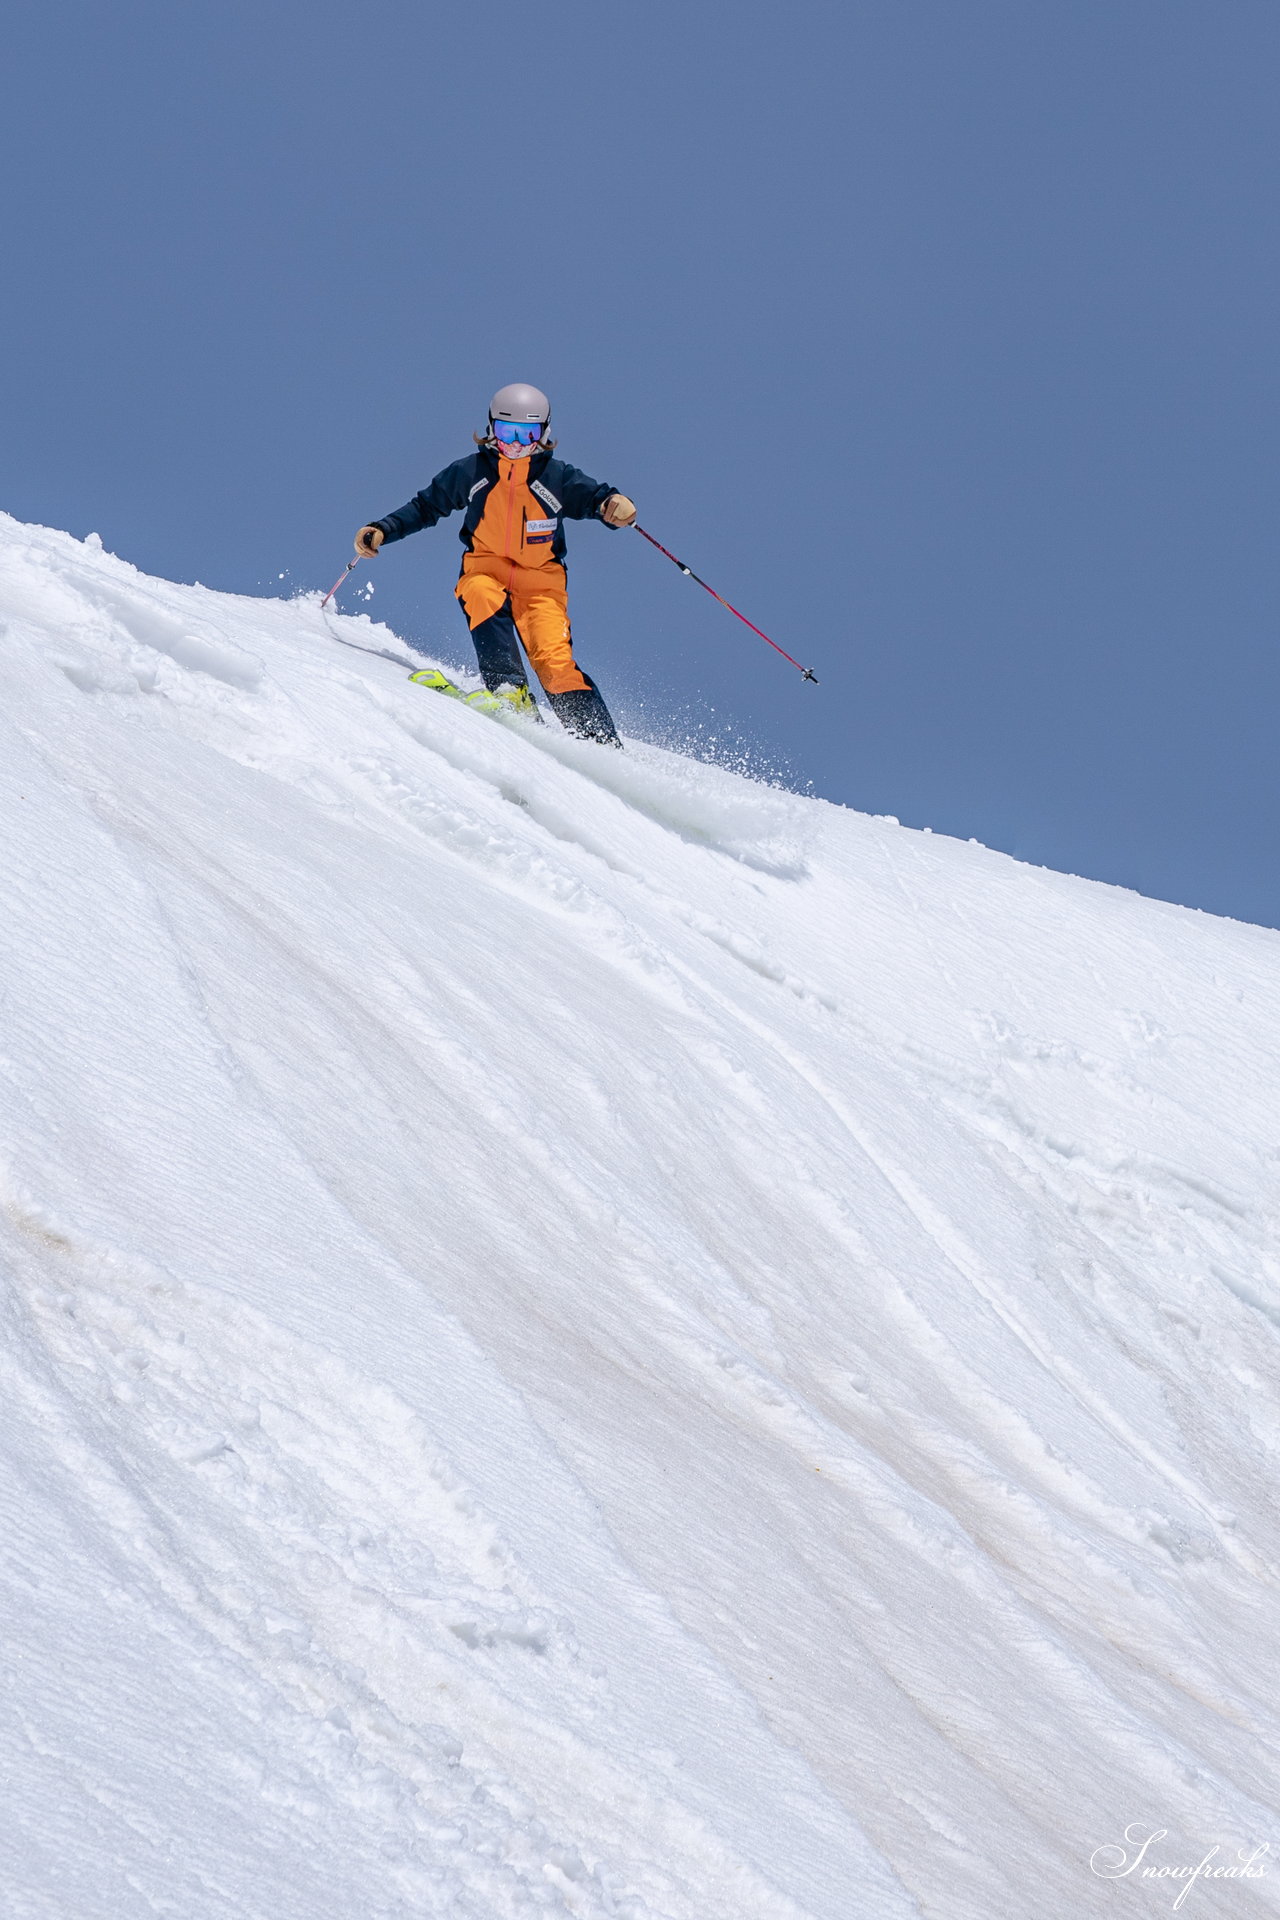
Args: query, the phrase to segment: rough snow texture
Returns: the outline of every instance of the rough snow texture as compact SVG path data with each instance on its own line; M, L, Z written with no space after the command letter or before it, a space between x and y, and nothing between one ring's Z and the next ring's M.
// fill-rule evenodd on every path
M1147 1859L1175 1865L1278 1840L1277 1348L1280 1313L1280 937L1022 865L635 746L625 756L475 714L334 643L315 602L255 602L149 580L100 548L0 520L2 1148L0 1152L1 1909L15 1920L492 1920L560 1913L620 1920L881 1920L1166 1912L1178 1886L1090 1869L1132 1823L1168 1831ZM1184 1912L1276 1912L1280 1868L1192 1887ZM394 636L347 617L334 629L376 647Z

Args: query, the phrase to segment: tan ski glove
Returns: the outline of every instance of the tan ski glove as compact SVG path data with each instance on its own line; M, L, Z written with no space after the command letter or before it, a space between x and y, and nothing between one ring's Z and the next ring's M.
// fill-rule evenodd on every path
M610 526L616 528L629 527L635 523L637 515L636 505L625 495L616 492L608 497L600 509L600 517Z
M357 553L363 557L371 557L376 555L385 537L381 529L373 525L367 525L362 527L355 538L355 548Z

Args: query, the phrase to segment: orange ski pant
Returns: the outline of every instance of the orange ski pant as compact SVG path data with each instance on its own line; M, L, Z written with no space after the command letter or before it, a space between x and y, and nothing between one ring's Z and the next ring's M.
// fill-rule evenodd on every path
M534 568L519 567L505 558L468 554L455 590L472 630L506 609L508 600L516 631L541 685L549 695L584 690L591 685L574 662L564 569L557 563Z

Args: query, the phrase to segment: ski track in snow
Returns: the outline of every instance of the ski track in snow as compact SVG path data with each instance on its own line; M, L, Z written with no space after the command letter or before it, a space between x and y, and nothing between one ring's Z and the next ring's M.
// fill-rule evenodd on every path
M0 1194L7 1679L0 1728L11 1830L0 1846L4 1910L28 1920L574 1915L650 1920L782 1920L1165 1911L1178 1888L1095 1876L1089 1858L1135 1824L1168 1829L1165 1860L1274 1845L1280 1762L1277 1716L1280 938L755 785L636 742L617 757L546 728L499 724L408 684L403 669L335 646L315 601L251 601L147 579L97 546L0 518L0 657L5 709ZM1261 1879L1197 1884L1185 1907L1246 1917L1280 1908L1280 1863ZM332 626L365 645L403 648L386 630L340 615Z

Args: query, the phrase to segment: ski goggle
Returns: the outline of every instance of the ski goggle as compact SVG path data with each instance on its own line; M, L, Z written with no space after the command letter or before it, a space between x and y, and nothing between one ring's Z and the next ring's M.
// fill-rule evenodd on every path
M545 422L516 422L504 420L496 420L492 422L492 433L499 443L526 446L532 445L542 438L545 430Z

